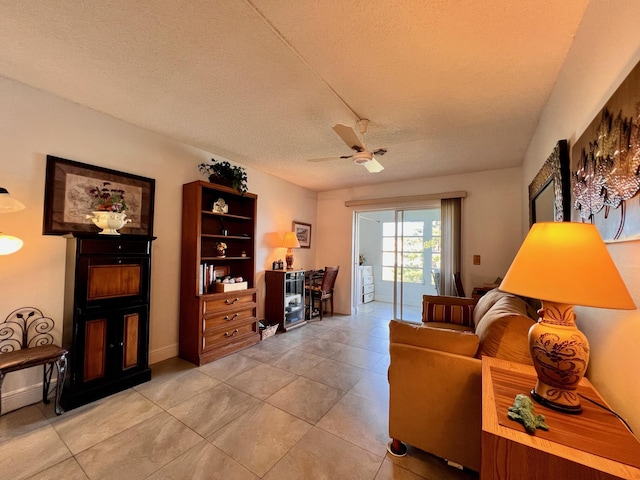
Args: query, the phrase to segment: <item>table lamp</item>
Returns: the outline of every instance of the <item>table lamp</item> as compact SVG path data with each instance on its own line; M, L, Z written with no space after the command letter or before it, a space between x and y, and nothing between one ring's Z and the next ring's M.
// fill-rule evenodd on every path
M291 270L293 267L293 255L292 248L299 248L300 246L299 242L295 233L296 232L286 232L283 239L282 246L283 247L287 248L286 259L287 270Z
M530 328L528 339L532 359L537 375L537 382L531 394L536 401L560 412L579 414L582 410L576 390L587 368L589 359L589 345L585 336L576 328L574 305L619 309L636 309L635 305L595 225L569 222L534 223L500 286L500 290L541 300L543 306L538 312L540 317L537 323Z

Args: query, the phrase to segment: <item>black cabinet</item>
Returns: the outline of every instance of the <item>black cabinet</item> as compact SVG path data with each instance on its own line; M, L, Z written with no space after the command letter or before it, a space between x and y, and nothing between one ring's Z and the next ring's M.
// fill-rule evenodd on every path
M63 333L63 344L69 351L69 365L66 382L61 401L65 409L74 408L149 380L152 376L148 364L151 246L152 239L148 237L94 235L69 238L67 245L67 263L65 283L65 309Z
M305 291L304 287L305 277L305 270L266 270L265 275L266 293L265 316L268 324L279 324L279 330L286 331L306 324L305 317Z

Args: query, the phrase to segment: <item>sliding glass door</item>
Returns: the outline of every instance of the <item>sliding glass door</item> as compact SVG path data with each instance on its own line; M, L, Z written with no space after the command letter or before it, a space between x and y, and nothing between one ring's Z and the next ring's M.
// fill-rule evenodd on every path
M362 295L362 275L356 275L356 304L358 312L379 312L393 318L411 322L420 322L422 294L437 294L435 280L439 277L441 240L440 231L440 210L439 203L431 207L408 209L395 209L361 212L357 212L357 258L362 262L359 271L372 272L374 285L373 294L366 297Z

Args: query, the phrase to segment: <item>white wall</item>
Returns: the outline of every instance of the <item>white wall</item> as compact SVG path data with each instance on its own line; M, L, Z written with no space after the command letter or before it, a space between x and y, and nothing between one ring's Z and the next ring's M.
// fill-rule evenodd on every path
M528 227L524 214L527 210L527 187L559 139L568 139L570 145L575 142L640 59L640 9L638 3L624 0L590 2L565 63L541 119L534 138L527 150L523 166L524 177L522 186L523 238ZM591 345L590 366L587 375L610 405L629 422L638 437L640 433L640 358L637 351L640 344L640 311L617 311L577 307L576 311L580 328L587 336ZM609 244L609 250L637 305L640 305L640 241Z
M0 231L18 236L24 240L25 246L14 255L0 256L0 318L20 306L37 306L57 321L57 336L62 325L65 252L65 239L58 236L42 236L46 154L50 154L68 159L115 169L156 179L154 243L153 247L150 334L150 363L177 355L178 335L182 184L201 178L196 165L217 156L115 119L49 94L0 77L0 129L3 141L0 156L0 184L27 206L25 210L0 216ZM284 257L284 249L275 248L274 238L291 229L292 219L315 224L316 193L247 168L249 190L258 194L257 285L260 291L259 318L264 318L264 269L277 257ZM41 368L9 374L3 385L3 411L8 411L38 400L40 394L36 387L41 381ZM310 265L316 252L312 238L312 250L296 250L296 260Z
M336 284L335 310L341 313L350 313L353 307L351 288L357 262L352 250L354 208L345 207L345 201L439 193L457 191L467 191L467 196L463 201L462 224L462 263L463 283L465 290L471 292L474 286L493 281L498 276L504 276L520 244L522 217L520 206L523 202L521 184L522 172L519 167L460 175L429 178L371 186L337 190L318 194L317 251L316 266L340 265L341 269ZM481 255L481 265L473 266L473 254Z

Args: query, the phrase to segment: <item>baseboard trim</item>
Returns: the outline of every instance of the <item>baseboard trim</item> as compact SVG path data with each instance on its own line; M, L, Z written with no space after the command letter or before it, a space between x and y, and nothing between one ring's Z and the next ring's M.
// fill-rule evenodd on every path
M153 350L149 352L149 364L151 365L170 358L177 357L179 354L179 346L177 343L172 345Z
M7 413L29 405L38 403L42 401L42 381L40 383L21 388L2 395L2 413L3 415ZM53 400L53 393L57 384L57 380L55 378L51 380L50 391L51 393L49 398Z

